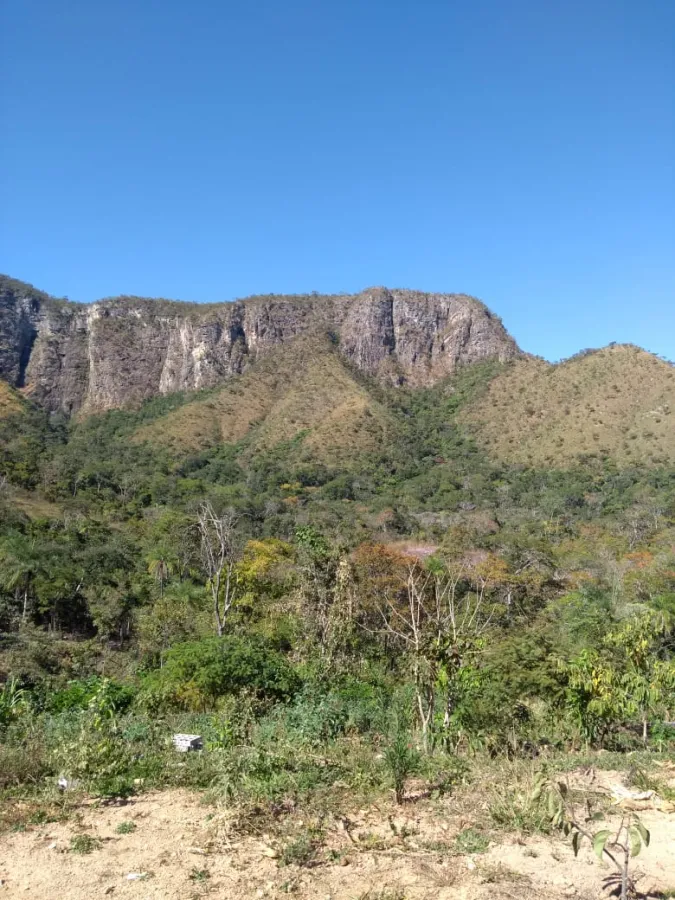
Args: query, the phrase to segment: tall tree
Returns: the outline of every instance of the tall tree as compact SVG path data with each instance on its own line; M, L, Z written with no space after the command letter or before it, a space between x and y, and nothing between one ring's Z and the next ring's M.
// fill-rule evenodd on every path
M199 510L197 523L200 539L200 558L211 597L217 635L223 636L226 621L235 599L237 591L237 583L235 567L241 553L240 543L237 527L239 518L233 510L227 510L221 515L217 514L209 501L202 504Z
M0 539L0 585L4 590L13 592L18 606L22 609L21 617L23 622L27 620L30 604L33 597L33 582L44 564L34 538L16 530L12 530Z

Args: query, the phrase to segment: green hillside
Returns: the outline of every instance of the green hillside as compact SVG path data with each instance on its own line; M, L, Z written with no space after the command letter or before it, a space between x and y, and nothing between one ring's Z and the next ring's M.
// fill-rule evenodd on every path
M200 451L222 444L234 444L246 438L246 457L251 458L257 453L293 441L296 455L334 466L354 466L364 454L375 453L396 432L396 423L390 411L372 396L327 339L299 339L280 349L241 377L228 381L225 386L203 398L197 398L136 431L132 439L179 453Z
M674 464L675 460L675 366L636 347L626 345L585 353L557 365L532 358L514 361L492 382L485 396L465 410L460 418L491 456L512 463L567 467L587 458L613 461L622 466Z

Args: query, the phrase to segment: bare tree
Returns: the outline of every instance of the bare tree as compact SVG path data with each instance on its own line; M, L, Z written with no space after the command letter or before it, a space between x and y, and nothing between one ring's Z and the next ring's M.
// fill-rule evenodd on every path
M482 634L487 630L493 619L495 605L489 597L493 582L484 566L446 565L434 572L424 569L415 561L408 568L404 601L387 593L378 608L382 624L380 631L391 636L409 656L415 688L417 712L424 746L428 749L430 728L440 687L445 699L444 726L448 728L453 708L453 681Z
M200 508L198 514L198 526L200 538L200 553L202 565L207 578L207 585L211 595L217 634L222 636L227 618L236 597L237 584L235 574L235 567L240 555L240 551L237 531L238 515L231 509L220 515L215 512L210 502L205 502Z

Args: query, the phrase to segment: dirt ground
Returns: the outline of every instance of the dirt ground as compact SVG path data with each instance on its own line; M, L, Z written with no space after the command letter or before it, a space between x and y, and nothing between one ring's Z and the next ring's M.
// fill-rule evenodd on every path
M323 823L322 844L314 859L298 866L283 850L307 833L308 823L292 811L283 821L283 833L241 835L226 812L205 803L199 795L178 791L145 794L124 803L98 806L87 803L66 823L36 826L0 837L0 898L87 900L104 896L117 900L196 900L200 898L297 898L301 900L502 900L555 900L572 897L582 900L596 900L603 896L603 880L611 871L600 863L587 846L575 860L569 841L561 838L505 836L492 832L485 834L483 852L467 853L456 842L457 835L474 821L464 808L460 814L452 798L397 806L384 804L353 813L348 819L331 817ZM640 890L653 898L675 888L675 812L646 808L639 815L652 834L651 845L636 859ZM71 840L86 834L100 842L86 855L72 851ZM117 833L120 823L133 823L129 833Z

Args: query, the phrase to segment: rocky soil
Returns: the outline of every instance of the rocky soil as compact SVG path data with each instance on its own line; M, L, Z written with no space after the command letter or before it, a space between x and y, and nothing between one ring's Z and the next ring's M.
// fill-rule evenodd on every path
M387 802L343 816L327 814L322 824L321 843L315 854L304 854L306 835L315 833L316 821L292 812L267 830L244 826L225 809L207 803L197 795L175 790L141 796L124 803L105 805L86 804L65 823L36 826L0 838L0 897L51 900L59 895L78 900L103 897L165 900L208 897L269 898L295 897L299 900L527 900L595 900L606 895L602 883L610 871L585 847L575 860L569 839L475 830L466 835L480 817L480 797L469 797L415 802L398 807ZM651 846L636 860L640 889L647 897L665 897L675 885L675 813L653 807L639 813L652 834ZM121 823L132 823L125 833L119 833ZM75 851L77 846L91 847L87 854Z

